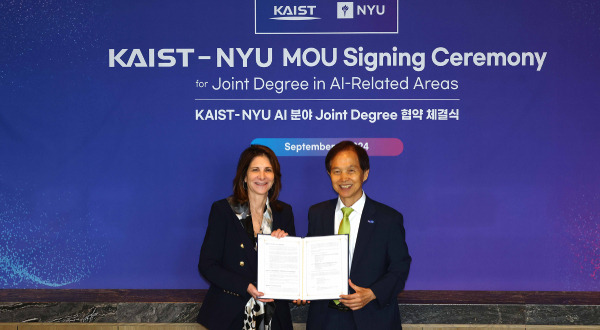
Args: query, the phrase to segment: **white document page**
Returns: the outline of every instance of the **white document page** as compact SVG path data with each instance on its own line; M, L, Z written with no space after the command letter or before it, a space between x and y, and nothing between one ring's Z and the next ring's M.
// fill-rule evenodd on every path
M295 237L287 237L279 239L266 235L258 235L258 261L257 290L264 293L264 298L295 300L295 299L310 300L338 299L340 294L348 294L348 235L337 235L301 238Z
M348 295L348 235L330 235L332 236L309 237L305 238L304 243L304 278L303 300L339 299L340 294Z
M301 297L302 287L302 238L288 236L280 239L266 235L258 235L258 262L257 289L265 294L262 298L281 299L286 299L293 300Z

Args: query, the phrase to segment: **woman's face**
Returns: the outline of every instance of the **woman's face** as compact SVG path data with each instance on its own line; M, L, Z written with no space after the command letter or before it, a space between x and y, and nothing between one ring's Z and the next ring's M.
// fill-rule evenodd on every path
M250 195L254 194L259 195L267 195L274 182L274 172L270 162L267 157L261 155L255 157L250 163L244 182L246 182L248 189L248 194Z

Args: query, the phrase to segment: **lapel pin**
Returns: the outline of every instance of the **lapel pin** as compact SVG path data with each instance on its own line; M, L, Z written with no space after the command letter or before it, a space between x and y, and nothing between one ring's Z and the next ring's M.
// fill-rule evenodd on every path
M373 220L368 220L368 223L373 224L376 222Z

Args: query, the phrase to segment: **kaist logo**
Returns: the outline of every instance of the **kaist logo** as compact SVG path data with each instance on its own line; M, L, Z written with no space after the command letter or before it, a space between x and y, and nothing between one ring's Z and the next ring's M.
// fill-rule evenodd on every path
M310 20L321 19L318 17L314 17L316 5L290 6L278 6L274 6L274 16L269 19L280 20Z
M381 16L385 14L385 5L356 5L356 17L361 15L366 16L372 16L376 15ZM355 17L354 2L337 2L337 19L351 19Z

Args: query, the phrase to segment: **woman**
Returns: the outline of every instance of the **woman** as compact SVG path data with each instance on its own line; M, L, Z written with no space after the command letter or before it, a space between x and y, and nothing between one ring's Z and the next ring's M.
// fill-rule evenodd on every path
M256 234L269 234L278 238L296 234L291 206L277 200L281 185L281 176L279 163L273 151L267 147L259 145L253 145L242 152L238 162L236 175L233 181L233 195L212 204L206 234L202 245L198 267L200 272L211 284L199 312L198 322L210 329L250 329L249 325L255 320L257 329L262 322L269 329L293 329L288 301L274 301L270 299L259 299L264 294L256 289L257 262L256 243Z

